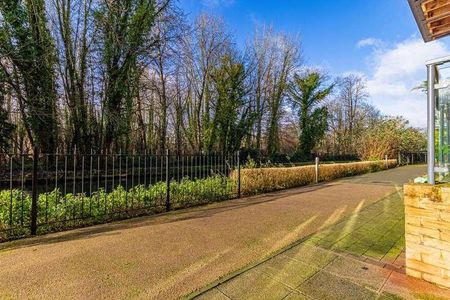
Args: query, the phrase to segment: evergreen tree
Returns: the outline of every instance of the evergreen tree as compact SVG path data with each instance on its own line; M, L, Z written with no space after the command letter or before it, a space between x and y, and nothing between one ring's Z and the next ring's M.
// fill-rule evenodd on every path
M245 75L244 64L235 62L227 55L223 57L221 65L212 73L212 77L217 94L217 99L214 116L210 130L212 137L208 144L210 151L217 140L220 151L229 152L239 150L242 141L250 130L255 119L255 115L251 111L246 99Z
M1 64L7 83L14 88L14 92L18 100L22 118L32 145L39 145L43 152L54 152L58 141L58 126L56 116L56 98L57 100L55 73L55 54L53 40L48 29L45 8L45 0L13 0L9 1L0 1L0 13L2 17L0 24L0 55L2 59Z
M332 92L334 85L324 86L326 77L316 71L309 71L302 76L295 74L293 80L290 84L289 89L290 98L293 103L293 108L298 109L299 121L299 138L298 155L304 158L309 158L313 149L323 137L327 128L327 108L319 104Z
M7 153L10 147L10 143L12 138L15 127L15 126L8 121L8 112L4 109L5 95L4 85L0 82L0 152ZM1 71L0 73L0 79L1 81Z

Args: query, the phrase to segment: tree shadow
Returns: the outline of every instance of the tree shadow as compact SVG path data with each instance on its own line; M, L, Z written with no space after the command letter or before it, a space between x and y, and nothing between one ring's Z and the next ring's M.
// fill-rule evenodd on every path
M290 196L310 193L331 187L333 183L319 183L319 184L279 191L237 199L222 201L189 208L176 210L171 212L139 217L81 228L29 238L7 242L0 244L0 251L10 250L41 245L52 244L81 239L87 239L96 237L100 235L120 235L123 230L159 225L212 217L217 214L262 204L274 202Z

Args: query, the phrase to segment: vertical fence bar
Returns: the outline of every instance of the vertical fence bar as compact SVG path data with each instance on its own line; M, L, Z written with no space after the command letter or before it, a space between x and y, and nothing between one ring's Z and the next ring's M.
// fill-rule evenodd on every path
M100 153L97 153L97 209L100 210Z
M93 173L92 175L93 163L93 152L91 148L90 155L90 170L89 181L90 179L89 186L89 214L91 217L92 211L92 179Z
M107 213L107 192L108 174L108 153L109 152L105 151L104 160L105 167L105 171L104 178L105 182L104 199L105 204L104 205L104 215L108 214Z
M59 195L60 193L58 187L58 164L59 158L58 149L56 150L55 161L55 190L57 190L57 193L55 201L55 207L57 208L59 200Z
M74 147L73 158L73 186L72 193L75 198L76 191L76 187L75 189L76 183L76 146Z
M115 165L116 155L113 151L112 156L112 182L111 191L113 191L115 187Z
M114 205L115 201L115 197L113 192L115 187L115 164L116 156L115 152L112 152L112 178L111 195L111 213L115 214L114 213L115 211L115 207Z
M76 200L77 196L76 198L76 145L75 145L73 153L73 173L72 184L73 182L72 193L73 199ZM74 202L73 206L72 217L74 220L76 217L76 202Z
M194 180L193 171L193 155L191 155L189 156L190 160L189 158L190 162L190 180ZM189 165L188 166L189 168Z
M33 161L32 182L32 192L31 213L31 222L30 227L31 235L36 235L37 233L37 200L38 202L37 195L37 185L38 167L39 151L38 147L35 146L33 150Z
M141 155L139 152L138 157L138 186L141 185Z
M152 184L152 161L153 161L151 153L150 152L149 158L149 162L150 160L149 165L149 186L153 185Z
M126 153L125 170L125 175L126 173L125 180L125 207L127 211L128 209L128 156Z
M138 153L138 182L137 186L140 187L137 189L138 197L137 196L138 201L139 201L141 193L141 187L140 189L141 181L141 153ZM138 206L139 208L139 204L138 202Z
M21 169L21 226L23 226L24 220L24 158L25 154L22 154L21 159L22 168Z
M46 191L45 198L45 223L48 223L48 186L48 182L49 164L49 156L50 155L46 154L46 164L45 181L45 193Z
M165 167L166 175L166 210L167 212L170 211L170 182L169 171L170 153L168 149L166 151L166 159L165 157L166 163Z
M185 176L184 166L185 162L185 155L186 155L184 151L183 152L181 158L182 162L181 160L182 170L182 178L181 178L182 180Z
M13 221L13 183L12 185L13 177L13 156L11 153L10 160L10 198L9 217L9 226L12 227Z
M241 198L241 174L240 157L240 151L238 151L237 154L237 166L238 170L237 177L237 198Z
M64 196L63 196L64 198L64 202L66 202L66 197L65 197L67 193L67 159L68 161L67 153L63 156L65 157L64 164Z
M119 174L119 184L121 187L122 183L122 151L120 148L119 155L119 171L118 176Z
M180 180L180 156L178 150L177 151L176 157L177 163L177 172L176 179L178 183Z
M85 217L84 216L84 197L85 199L84 190L84 179L85 157L86 156L82 155L82 163L81 186L81 218Z
M134 187L134 179L135 173L134 169L135 163L135 154L133 151L132 158L132 172L131 185L131 189L135 188ZM133 209L134 201L134 190L131 198L131 209Z
M146 148L144 151L144 187L147 188L147 157Z
M155 158L155 167L154 178L154 182L156 185L159 181L159 173L160 171L159 162L160 164L159 160L159 156L158 151L156 151L154 156Z

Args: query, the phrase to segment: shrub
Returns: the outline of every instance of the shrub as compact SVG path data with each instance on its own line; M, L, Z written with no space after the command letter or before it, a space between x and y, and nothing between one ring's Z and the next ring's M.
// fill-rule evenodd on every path
M241 193L244 195L250 195L284 189L303 186L315 182L315 165L306 166L283 168L241 169ZM385 161L371 161L369 162L361 162L334 164L325 164L320 166L319 181L327 181L338 178L362 174L386 169ZM396 160L388 160L387 168L395 167L397 164ZM232 175L235 177L236 173Z
M66 194L64 197L58 188L51 192L40 194L38 200L38 223L40 232L52 231L66 228L105 222L111 220L125 218L133 216L160 212L165 210L165 206L167 186L165 182L159 182L151 186L137 185L127 192L121 185L106 194L102 188L89 196L84 194ZM171 208L176 209L183 208L231 198L235 197L236 185L231 179L217 176L204 179L192 180L185 178L178 182L174 181L170 183ZM15 236L28 234L28 227L30 223L31 197L28 193L24 193L15 189L11 191L7 190L0 191L0 240ZM9 217L12 212L12 219Z

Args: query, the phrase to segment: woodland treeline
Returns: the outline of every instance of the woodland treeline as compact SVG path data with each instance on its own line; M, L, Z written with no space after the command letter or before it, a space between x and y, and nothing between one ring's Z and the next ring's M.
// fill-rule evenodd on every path
M254 28L254 34L242 48L237 46L232 35L220 17L206 14L200 15L191 23L173 0L1 0L0 5L0 152L25 153L35 145L48 154L58 151L105 152L131 151L153 153L169 150L181 152L233 151L244 149L256 154L275 156L281 153L307 158L313 153L332 155L358 154L363 158L394 156L398 150L418 151L423 149L425 140L420 130L409 127L404 119L383 116L370 104L364 79L356 74L332 79L322 71L304 66L302 58L302 46L299 37L276 31L268 25Z

